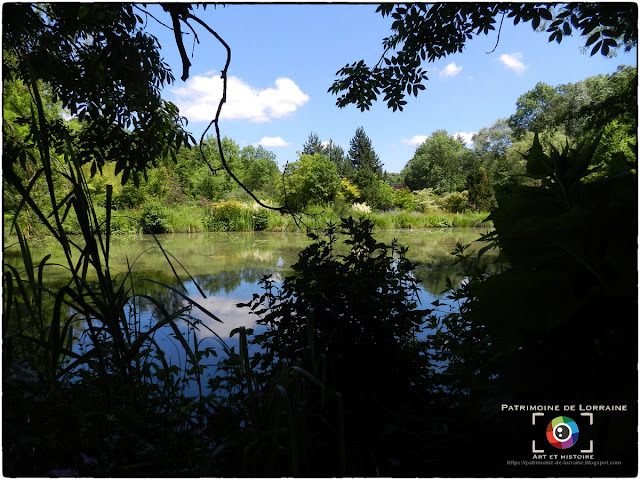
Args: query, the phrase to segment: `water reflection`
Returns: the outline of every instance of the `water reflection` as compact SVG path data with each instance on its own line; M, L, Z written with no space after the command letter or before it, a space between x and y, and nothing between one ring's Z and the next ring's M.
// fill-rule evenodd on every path
M216 346L216 339L208 329L212 330L231 347L237 344L237 338L230 338L230 332L239 327L256 328L256 318L247 307L237 307L237 303L247 303L256 294L262 294L258 283L264 276L273 275L277 283L292 271L291 267L297 260L298 253L311 242L304 234L252 232L246 233L184 234L158 235L159 239L165 251L170 253L175 268L189 297L216 316L221 323L193 308L191 314L204 324L193 330L185 321L179 326L180 330L199 343L199 349ZM425 308L442 295L447 277L456 272L450 265L453 260L451 253L457 242L468 244L477 239L485 231L477 229L450 229L442 231L407 231L381 232L374 235L378 241L389 243L396 237L401 244L409 247L407 257L417 265L414 273L421 284L419 299ZM129 264L133 264L132 272L137 294L151 295L171 313L185 306L184 298L159 284L165 284L179 290L183 288L176 280L163 252L151 236L112 238L110 265L115 272L126 272ZM184 353L180 354L170 328L158 330L156 338L173 363L184 364ZM51 263L64 263L61 251L52 243L43 242L32 246L33 261L38 262L47 254L52 253ZM160 317L154 305L141 298L137 303L139 317L143 325L153 325ZM53 283L63 282L64 268L49 268L47 279ZM12 248L5 251L5 262L17 265L19 260ZM205 295L200 294L196 283Z
M253 233L234 233L190 235L169 235L159 236L163 247L177 259L191 276L181 275L189 296L222 320L222 324L194 311L194 314L221 337L229 339L229 332L240 326L255 327L255 318L247 308L238 308L236 304L249 301L255 293L262 294L258 283L264 276L273 275L276 282L281 282L282 278L291 272L291 266L296 262L299 251L309 244L309 240L304 234L279 234L257 232ZM448 276L455 274L458 267L451 267L452 258L451 253L457 242L468 244L477 239L483 231L478 229L454 229L443 231L405 231L383 232L376 234L376 239L389 244L396 237L399 243L409 247L408 258L417 265L414 273L422 286L419 295L422 305L426 306L442 296ZM135 269L137 275L179 288L161 251L157 248L147 251L137 261ZM119 254L126 257L146 249L153 244L153 239L142 237L138 243L133 243L129 240L115 240L113 247L113 263ZM158 285L148 283L149 292L165 304L177 309L185 303L182 298ZM205 292L205 297L201 296L193 280Z

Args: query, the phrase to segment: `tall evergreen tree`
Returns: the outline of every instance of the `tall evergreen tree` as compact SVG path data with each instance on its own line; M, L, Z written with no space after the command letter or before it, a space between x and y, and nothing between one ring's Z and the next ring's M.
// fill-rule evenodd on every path
M331 138L323 148L323 154L329 158L336 166L340 176L351 180L354 176L353 168L349 159L346 155L343 148L335 144Z
M359 127L356 131L355 134L350 143L349 158L354 169L357 173L361 169L367 169L372 171L377 175L382 175L382 164L379 159L379 158L373 149L371 141L364 131L363 127Z
M356 131L350 143L350 148L348 156L354 173L354 181L361 193L361 199L370 205L378 207L385 203L380 200L384 182L381 179L383 175L382 164L379 159L372 146L371 141L365 133L363 127L359 127Z
M311 131L307 140L304 145L301 153L304 155L324 154L324 149L321 141L317 133Z

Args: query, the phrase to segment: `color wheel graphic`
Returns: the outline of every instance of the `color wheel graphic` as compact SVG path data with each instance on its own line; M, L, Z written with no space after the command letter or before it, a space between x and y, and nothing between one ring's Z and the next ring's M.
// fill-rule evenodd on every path
M574 445L578 438L579 434L579 429L575 421L569 417L564 416L560 416L553 419L548 425L546 431L546 435L549 442L553 447L560 449L567 449Z

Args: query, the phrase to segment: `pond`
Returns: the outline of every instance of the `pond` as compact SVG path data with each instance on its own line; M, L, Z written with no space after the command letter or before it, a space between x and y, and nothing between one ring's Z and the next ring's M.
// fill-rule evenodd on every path
M222 319L226 319L225 326L217 326L218 332L223 336L240 324L247 324L246 314L236 310L235 303L251 300L253 293L260 293L258 282L263 276L273 274L277 278L282 278L291 272L291 266L296 262L298 253L311 242L304 233L230 232L226 233L175 234L156 235L163 248L177 260L173 262L179 275L189 291L198 292L189 276L194 279L206 294L208 306ZM376 240L389 244L395 237L401 245L409 247L407 256L416 266L414 273L422 287L421 300L429 302L442 296L447 276L454 272L450 265L453 259L451 253L457 242L468 244L476 241L487 228L454 228L450 229L381 231L374 234ZM132 269L137 277L171 285L176 284L172 271L152 235L112 237L110 264L114 272L126 272L128 262L133 265ZM33 242L30 247L36 263L48 253L54 253L48 263L65 263L62 256L49 242ZM20 261L18 247L6 249L4 261L17 266ZM62 269L51 269L47 271L51 279L64 274ZM157 287L149 285L150 290L157 294Z
M200 349L217 346L217 341L208 329L212 330L230 347L237 345L237 336L230 339L230 331L239 327L255 328L256 316L251 314L248 307L237 307L238 303L250 301L255 293L262 293L258 282L266 275L273 275L276 281L280 281L292 271L291 267L297 260L298 253L312 241L302 233L230 232L224 233L156 235L163 248L175 258L172 262L190 297L217 317L221 323L214 320L194 309L192 313L208 327L189 331L189 339L197 339ZM442 298L447 276L456 272L449 266L453 259L451 253L457 243L470 244L488 229L460 228L461 229L381 231L374 234L376 240L389 244L395 237L401 245L410 247L406 256L417 266L414 273L420 284L419 300L425 309L436 299ZM131 264L135 276L137 293L151 294L171 310L179 307L185 300L159 284L179 287L172 270L153 237L148 235L112 237L110 265L114 273L127 271L127 265ZM170 329L159 329L156 339L174 364L185 364L184 352L180 353ZM33 242L31 250L36 263L48 253L55 252L48 263L65 263L60 254L48 242ZM142 301L137 305L141 324L152 325L158 318L152 303ZM5 250L5 262L17 265L20 260L17 246ZM47 279L53 282L58 274L63 276L64 270L58 267L50 267ZM179 329L185 333L189 330L186 324ZM194 280L204 293L204 298L199 292Z

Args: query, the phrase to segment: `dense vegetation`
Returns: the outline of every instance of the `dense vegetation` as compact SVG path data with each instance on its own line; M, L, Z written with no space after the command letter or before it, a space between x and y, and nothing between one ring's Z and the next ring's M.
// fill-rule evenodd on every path
M465 147L463 140L439 129L417 147L414 155L399 174L386 174L363 128L356 130L347 154L331 141L323 143L313 131L296 159L280 171L273 153L260 146L240 148L232 139L224 138L221 143L226 162L237 179L263 201L271 205L285 205L292 210L315 214L323 212L323 221L336 221L343 215L371 215L378 228L436 227L478 225L495 206L496 191L532 181L525 178L525 162L522 155L532 146L534 133L539 133L544 145L560 148L567 142L574 146L588 138L596 122L606 125L588 178L594 179L615 168L613 159L619 153L631 156L635 138L632 115L624 105L625 93L630 91L637 74L635 67L620 67L616 73L589 78L577 83L553 87L541 83L518 99L515 112L509 119L500 119L474 135L472 148ZM298 228L292 216L260 208L223 167L214 136L205 138L202 150L181 146L173 156L155 159L156 166L147 169L138 186L123 181L115 161L107 161L93 177L90 165L83 168L99 216L104 216L107 184L112 186L111 206L114 210L111 227L112 233L134 233L146 229L155 233L245 230L288 230ZM4 114L7 128L19 132L19 120L28 116L28 90L19 79L6 79ZM44 233L39 221L30 208L21 206L21 195L10 182L4 192L5 221L11 221L20 207L19 225L30 234ZM79 233L78 225L72 213L63 225L69 233ZM26 163L24 168L11 170L25 181L34 173ZM44 186L41 181L32 185L32 197L43 197ZM61 106L50 99L46 107L54 115L62 113ZM66 122L71 130L82 131L81 121L74 119ZM53 186L63 191L63 179L58 177ZM200 158L201 150L209 161L206 165Z
M174 106L160 99L160 87L174 80L169 67L160 61L155 41L142 29L144 9L129 4L6 4L3 34L3 151L5 224L17 237L23 266L5 265L3 272L3 474L10 476L437 476L520 475L505 464L531 445L531 432L499 413L499 404L626 404L631 412L594 425L599 459L623 462L598 469L598 475L637 474L637 275L635 258L637 254L637 69L622 66L615 74L554 87L541 84L518 99L516 113L477 133L472 150L440 130L427 139L400 174L386 175L363 128L355 132L348 154L311 133L297 160L280 172L269 151L239 146L218 134L195 147ZM236 329L239 348L201 349L194 331L207 329L201 318L219 320L215 314L188 296L179 263L157 243L175 280L151 287L135 274L135 258L124 272L114 272L109 265L111 233L140 223L153 232L170 230L169 207L199 220L188 228L214 230L267 228L273 215L299 217L326 208L345 218L310 236L312 240L281 286L267 276L249 304L264 332ZM454 253L464 278L448 280L447 305L417 306L415 278L403 247L376 243L371 234L378 211L392 208L407 224L447 212L490 210L495 230L484 238L501 252L494 266L482 265L460 244ZM425 8L417 22L413 7L381 6L398 21L388 42L413 41L401 19L445 38L447 15L470 22L447 42L447 52L429 51L430 60L460 48L470 31L492 23L499 13L539 25L542 18L557 41L571 24L604 54L616 45L636 45L635 7L573 4L553 10L543 6L462 5ZM187 4L164 5L183 57L183 80L189 76L189 63L179 31L197 24L216 37ZM63 248L63 261L32 261L27 233L48 233ZM171 364L155 337L162 328L170 331L183 361ZM407 80L383 74L392 108L401 104ZM535 469L536 475L594 475L592 467ZM364 83L346 98L366 107L376 98ZM220 374L206 383L203 365L216 356ZM403 55L400 72L408 70L420 77L419 63ZM152 322L142 321L141 304L153 305ZM47 281L52 270L65 272L58 282ZM198 395L187 395L187 385L195 385ZM347 218L359 210L370 218ZM255 209L249 198L271 208ZM62 110L77 118L65 121Z

